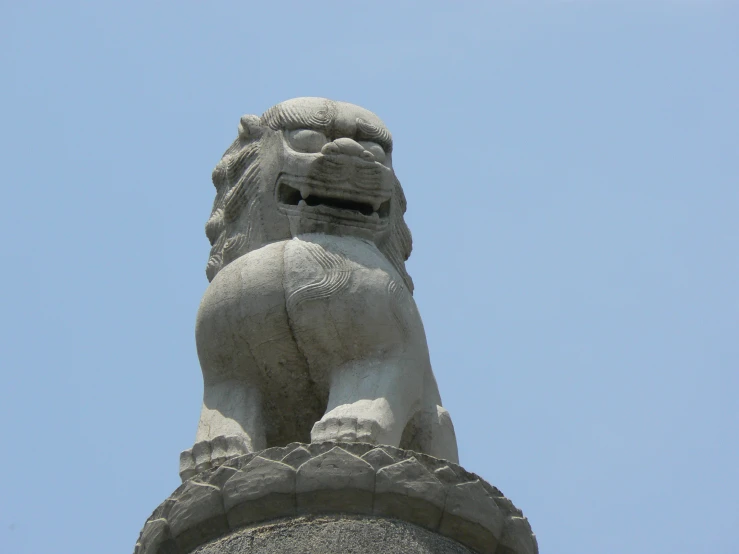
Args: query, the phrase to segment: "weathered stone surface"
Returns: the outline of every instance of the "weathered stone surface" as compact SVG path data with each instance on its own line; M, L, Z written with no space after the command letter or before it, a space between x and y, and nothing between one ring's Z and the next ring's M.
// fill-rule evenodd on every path
M285 456L282 460L283 463L289 465L295 469L299 468L303 463L312 457L310 451L302 446L295 449Z
M172 537L170 527L168 523L165 519L154 519L149 521L145 524L135 550L135 554L179 554L179 550L175 542Z
M482 554L494 554L503 525L504 517L497 505L482 485L480 480L458 484L450 488L447 495L445 507L439 528L439 532L449 537L465 536L466 543Z
M326 514L344 514L340 517L397 518L439 533L480 554L531 554L537 552L536 540L520 511L494 487L454 463L390 446L377 447L361 443L290 444L289 446L233 457L217 468L202 472L181 486L155 510L140 537L136 550L141 554L144 547L153 554L184 554L216 537L236 537L232 531L246 526L261 529L254 537L257 545L262 532L281 521L293 521L284 529L288 530L307 521L303 516L322 517ZM274 552L281 552L283 537L280 531L275 537ZM306 538L321 535L324 531L305 528ZM336 537L334 546L340 549L347 537ZM417 552L457 552L453 550L421 550ZM360 543L356 543L351 551L362 552ZM158 553L158 548L178 550ZM421 547L412 543L408 552ZM383 554L388 544L382 543ZM348 527L329 527L337 530Z
M425 334L405 265L413 243L404 219L405 197L393 169L391 135L377 115L355 105L319 98L298 98L273 106L263 116L242 116L237 137L212 173L217 196L205 230L212 247L206 271L210 284L203 297L196 321L197 351L204 378L204 398L194 445L179 458L183 484L149 519L136 546L138 554L188 554L194 549L224 547L228 552L305 552L376 552L378 548L386 552L524 554L536 553L536 540L521 513L498 490L457 465L457 445L450 414L443 408L430 363Z
M213 486L222 491L225 484L238 470L234 468L225 466L220 466L208 472L207 474L203 475L204 479L203 481Z
M459 482L459 478L457 474L448 465L444 465L434 471L434 476L441 482L445 484L455 484Z
M192 481L188 481L170 510L168 519L171 529L172 535L180 550L185 552L206 541L224 534L229 529L224 509L221 491L213 485Z
M375 470L370 464L338 447L334 447L329 451L305 462L298 469L296 483L298 513L342 512L371 514L375 484Z
M254 452L256 453L251 453L234 457L227 460L221 465L231 467L238 469L242 469L244 467L253 459L258 455L262 454L262 452Z
M377 479L375 493L374 514L392 517L418 524L430 529L437 529L444 506L446 494L446 487L418 461L414 456L401 462L381 468L377 473Z
M412 248L411 234L404 220L405 199L392 165L392 136L378 116L356 105L319 98L298 98L277 104L261 116L242 116L237 137L212 173L217 196L205 231L212 246L206 273L211 282L202 299L195 326L198 354L204 377L204 396L195 445L180 461L183 480L222 463L229 456L295 441L365 443L402 446L457 462L457 447L452 422L441 400L431 368L425 334L405 265ZM262 457L280 459L286 454L264 453ZM406 428L414 431L403 439Z
M183 451L180 456L180 465L179 474L183 481L191 478L198 473L220 466L228 460L248 452L248 446L242 437L236 436L218 436L209 441L202 441L197 443L189 450Z
M286 520L238 531L195 550L193 554L350 554L475 554L471 550L457 542L412 524L395 520L367 516L357 517L337 515Z
M210 441L211 447L211 465L216 466L222 464L226 459L243 454L248 452L246 445L241 437L233 436L219 436Z
M157 519L165 519L169 518L169 513L171 510L180 494L186 489L186 485L182 484L176 489L169 498L168 498L157 507L149 518L149 521Z
M295 482L296 470L289 465L257 456L241 471L236 471L223 486L223 497L229 525L233 528L255 522L283 517L295 514Z
M258 453L260 457L276 461L280 461L289 453L296 447L286 446L284 447L271 447Z
M195 462L191 450L186 450L180 453L179 470L179 474L183 482L184 482L193 477L198 473L195 466Z
M515 516L522 517L523 515L520 509L515 506L511 500L503 496L496 488L495 490L499 493L495 496L496 502L503 512Z
M362 456L362 459L369 463L376 471L384 467L395 463L395 459L384 450L381 448L374 448Z
M504 524L502 538L501 536L496 554L538 554L538 546L537 541L526 518L517 516L506 519Z

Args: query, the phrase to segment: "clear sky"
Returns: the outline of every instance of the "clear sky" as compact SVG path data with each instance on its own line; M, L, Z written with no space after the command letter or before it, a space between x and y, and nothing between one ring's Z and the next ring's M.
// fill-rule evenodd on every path
M543 554L737 553L739 543L739 1L675 0L344 2L45 2L3 0L0 21L1 120L0 369L2 376L0 478L0 551L14 554L131 552L146 517L178 484L178 455L193 443L202 389L193 331L209 246L203 232L214 194L209 174L235 134L239 117L295 96L326 96L375 110L395 135L394 164L409 201L407 217L416 245L409 264L440 390L456 426L462 464L500 488L529 517Z

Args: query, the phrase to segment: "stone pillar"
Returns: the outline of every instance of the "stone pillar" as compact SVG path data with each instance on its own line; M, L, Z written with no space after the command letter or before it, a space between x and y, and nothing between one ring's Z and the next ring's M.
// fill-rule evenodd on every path
M198 472L193 469L179 488L155 510L144 526L134 554L265 554L310 553L333 554L357 553L408 554L538 554L537 543L526 518L499 490L457 464L408 450L360 443L326 443L314 444L297 443L230 458L221 465Z

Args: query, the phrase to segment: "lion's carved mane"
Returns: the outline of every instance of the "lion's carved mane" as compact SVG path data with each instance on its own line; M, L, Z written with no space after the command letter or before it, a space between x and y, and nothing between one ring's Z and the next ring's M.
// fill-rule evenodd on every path
M243 116L240 122L238 136L225 152L212 173L212 181L216 189L216 195L210 217L205 226L206 235L210 242L211 249L206 269L206 276L210 282L221 269L237 258L269 242L291 237L264 237L255 232L255 221L257 208L262 200L260 193L266 183L261 183L262 143L265 132L274 132L284 129L317 124L315 115L308 117L303 113L283 105L276 105L261 116ZM413 291L412 279L404 266L412 251L412 235L404 219L407 203L400 183L396 177L392 201L397 208L391 213L390 230L377 246L400 274L409 290ZM382 135L386 142L392 144L390 134L384 129L380 129L364 121L366 136ZM330 101L326 112L330 118Z

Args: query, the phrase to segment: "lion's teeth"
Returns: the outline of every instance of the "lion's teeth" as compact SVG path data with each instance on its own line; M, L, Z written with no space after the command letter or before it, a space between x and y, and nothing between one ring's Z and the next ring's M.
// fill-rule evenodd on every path
M298 204L298 207L305 208L303 207L307 207L307 204L305 200L300 200Z
M379 215L376 211L371 214L370 218L374 220L379 221Z
M309 197L310 193L309 189L306 187L301 187L300 190L301 195L303 199L305 199Z
M377 200L372 202L373 211L376 212L378 211L382 203L382 201L381 200Z

